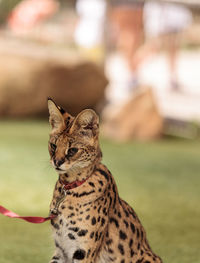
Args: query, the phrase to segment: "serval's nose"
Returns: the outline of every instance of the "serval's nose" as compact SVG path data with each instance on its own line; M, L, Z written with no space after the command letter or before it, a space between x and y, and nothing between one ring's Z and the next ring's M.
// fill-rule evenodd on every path
M65 161L65 159L64 158L57 160L58 159L54 159L54 163L57 168L61 166Z

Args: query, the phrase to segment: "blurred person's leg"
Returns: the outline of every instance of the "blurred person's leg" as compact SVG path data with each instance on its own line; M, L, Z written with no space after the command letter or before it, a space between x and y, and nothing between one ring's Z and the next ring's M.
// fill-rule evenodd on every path
M134 90L138 85L137 72L138 68L137 61L133 59L136 55L138 49L141 45L143 41L143 4L141 0L137 0L130 2L123 2L116 1L111 4L109 10L109 29L108 40L109 46L112 51L114 50L114 54L109 56L106 63L106 71L110 81L109 87L108 87L106 92L107 104L104 110L103 115L103 119L106 120L106 119L110 121L117 116L121 108L132 96Z
M169 70L169 86L172 91L179 91L180 89L178 78L177 69L177 60L179 49L179 35L175 33L171 33L173 34L163 34L146 42L141 48L138 52L138 56L137 56L140 61L139 63L141 63L147 59L147 58L160 53L161 52L165 52L167 57L167 62Z
M179 37L177 33L164 37L164 41L168 58L169 71L170 77L170 89L173 91L180 91L180 87L178 79L177 68L177 58L179 50Z
M145 49L148 51L154 51L158 52L164 49L167 55L167 60L169 67L169 77L170 75L169 83L170 89L174 91L180 91L180 86L178 82L177 65L177 57L180 45L179 41L179 37L180 33L184 31L192 22L192 15L189 9L184 6L180 4L168 3L153 1L146 1L144 8L144 25L146 37L149 39L150 47ZM157 44L155 41L155 39L159 40Z
M133 0L133 3L128 5L124 4L120 4L120 5L112 8L110 14L111 22L113 26L115 32L116 40L116 49L120 52L127 62L132 75L130 81L129 85L130 90L136 86L137 86L137 77L138 63L138 59L134 59L136 58L137 51L143 42L143 4Z

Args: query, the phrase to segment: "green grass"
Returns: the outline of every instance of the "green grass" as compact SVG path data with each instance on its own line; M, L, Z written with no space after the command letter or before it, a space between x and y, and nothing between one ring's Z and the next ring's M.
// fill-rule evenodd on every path
M154 251L162 257L165 263L195 263L200 262L200 166L200 142L196 141L172 140L167 139L156 142L142 143L116 144L102 139L101 143L104 156L104 161L115 177L121 197L130 203L134 208L146 229L149 241ZM22 215L47 215L53 189L57 176L49 164L49 158L47 150L47 144L49 128L47 122L31 121L20 122L2 121L0 125L0 204ZM53 242L49 223L36 225L15 219L11 219L0 215L0 263L41 263L48 262L53 252Z

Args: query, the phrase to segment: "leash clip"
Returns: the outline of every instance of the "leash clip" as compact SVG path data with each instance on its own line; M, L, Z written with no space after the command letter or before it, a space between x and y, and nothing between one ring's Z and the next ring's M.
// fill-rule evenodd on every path
M60 205L63 201L65 198L67 194L67 190L65 189L65 185L62 186L61 197L58 199L57 200L56 204L54 208L50 210L50 214L57 216L58 216L59 212L58 213L58 209Z
M65 189L65 185L62 185L62 195L63 193L65 197L67 194L67 190Z

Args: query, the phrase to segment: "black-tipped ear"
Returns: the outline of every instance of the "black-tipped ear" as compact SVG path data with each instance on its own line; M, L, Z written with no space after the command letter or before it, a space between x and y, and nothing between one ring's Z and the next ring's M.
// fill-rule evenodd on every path
M49 116L49 121L52 127L53 131L56 131L62 129L64 126L64 119L62 115L62 113L63 109L56 105L56 103L50 98L48 98L48 102Z
M73 124L71 128L71 132L78 132L83 135L90 136L94 136L98 134L99 126L99 118L96 113L92 110L90 109L86 109L79 113L75 119Z
M48 97L47 100L48 102L49 100L52 101L54 103L61 113L62 114L64 114L66 111L61 107L56 104L54 100L50 97Z

